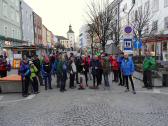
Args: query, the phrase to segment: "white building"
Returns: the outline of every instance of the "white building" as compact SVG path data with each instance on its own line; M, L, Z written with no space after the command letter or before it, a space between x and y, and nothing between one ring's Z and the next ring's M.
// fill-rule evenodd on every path
M82 48L91 47L91 41L89 35L87 31L88 31L88 25L84 25L80 28L79 35L79 47Z
M69 31L67 33L67 38L69 39L70 47L70 48L74 48L75 42L75 35L73 29L72 31L72 26L70 24L69 29Z
M132 25L131 22L132 19L135 19L137 10L143 8L141 9L145 10L144 7L148 5L149 5L149 8L151 20L149 22L148 26L145 26L147 27L143 29L143 31L148 37L149 38L144 40L145 43L143 47L148 49L149 50L153 53L153 55L159 56L163 55L168 52L168 12L167 14L168 8L168 0L136 0L135 3L135 5L132 10L130 14L130 25ZM120 7L121 13L120 12L121 20L121 24L123 30L128 23L128 14L125 12L128 12L130 9L132 5L132 0L123 0L121 4L121 9ZM153 39L157 37L157 41L156 39ZM121 41L122 43L122 38ZM153 37L154 36L156 37Z

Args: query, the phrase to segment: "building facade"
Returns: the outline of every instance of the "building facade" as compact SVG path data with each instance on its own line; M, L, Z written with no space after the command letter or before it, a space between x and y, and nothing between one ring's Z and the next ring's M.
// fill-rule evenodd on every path
M75 42L75 34L73 30L72 31L72 26L70 24L69 29L69 31L67 33L67 38L69 39L70 47L70 48L74 48Z
M20 0L0 0L0 35L7 37L8 37L20 40L22 39L21 32L21 18L20 14L21 16L20 9Z
M149 13L148 15L150 18L147 25L142 29L142 34L143 34L142 38L143 40L142 53L143 55L145 50L150 50L152 54L152 55L160 57L165 57L166 54L168 58L168 53L167 55L168 49L168 13L164 13L168 11L168 0L136 0L132 10L129 16L129 21L128 18L128 11L131 9L132 5L132 0L123 0L121 4L120 11L121 11L120 15L121 21L120 19L121 24L121 28L123 29L128 25L128 20L133 29L137 24L139 23L135 21L140 17L137 17L137 13L142 12L141 16L142 20L144 20L143 17L147 13L145 13L148 8ZM121 45L125 45L123 43L124 33L124 29L122 33L122 36L120 42Z
M27 41L29 46L32 45L34 45L34 33L33 18L33 11L31 7L27 5L23 0L21 3L22 22L22 36L24 41Z
M44 47L47 47L47 29L43 24L42 26L42 43Z
M12 60L13 62L14 53L18 53L17 52L13 52L12 49L15 46L21 46L22 44L22 36L21 23L21 19L20 2L22 0L0 0L0 54L5 55L6 55L11 62L11 64L13 64Z
M34 12L33 13L33 17L34 31L34 43L36 46L41 45L42 45L42 18Z
M60 44L66 49L70 49L71 45L70 47L69 39L68 39L63 36L55 36L58 44Z
M84 25L80 28L79 35L79 42L80 40L79 45L80 48L84 48L91 47L91 40L89 35L87 31L88 31L89 27L88 29L88 25Z

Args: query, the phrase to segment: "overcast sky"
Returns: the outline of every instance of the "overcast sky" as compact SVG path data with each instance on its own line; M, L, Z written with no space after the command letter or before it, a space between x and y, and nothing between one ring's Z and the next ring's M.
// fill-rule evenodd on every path
M71 24L76 36L79 34L79 30L82 25L86 22L86 16L87 4L90 0L24 0L28 5L32 7L32 8L36 13L42 17L43 23L45 26L55 34L58 35L64 35L65 37L69 27L69 24Z

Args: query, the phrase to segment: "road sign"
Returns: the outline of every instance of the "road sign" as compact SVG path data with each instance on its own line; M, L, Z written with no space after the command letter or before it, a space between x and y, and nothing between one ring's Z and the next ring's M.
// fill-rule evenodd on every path
M142 40L138 41L140 40L135 39L134 44L134 48L137 49L141 49L142 47Z
M125 52L127 50L132 50L132 39L124 39L124 48Z
M124 33L131 34L133 30L131 26L126 26L124 30L126 32Z

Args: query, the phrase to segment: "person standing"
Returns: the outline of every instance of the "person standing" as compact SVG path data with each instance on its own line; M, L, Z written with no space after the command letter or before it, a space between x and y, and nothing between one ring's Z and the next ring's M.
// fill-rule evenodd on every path
M49 90L50 89L52 89L51 82L51 65L48 57L46 56L45 55L44 63L42 65L42 74L45 81L45 90L47 90L49 86Z
M37 69L38 70L37 73L36 73L39 80L40 86L44 86L43 83L43 81L41 73L41 67L40 58L39 60L38 55L35 55L33 61L33 63Z
M101 64L97 56L94 56L91 62L91 66L93 79L93 88L98 88L100 84L100 70ZM97 86L95 86L95 82L97 81Z
M63 55L61 60L62 64L62 67L61 65L62 70L60 71L62 71L61 76L61 81L60 92L62 92L66 91L65 87L66 87L67 73L68 65L67 67L66 57L64 56Z
M128 79L130 80L133 92L133 94L136 94L133 81L132 76L135 70L134 68L134 64L132 59L128 57L128 54L124 54L124 59L122 61L121 66L122 72L124 76L124 84L126 81L126 88L127 86L126 92L130 91L129 90L129 86Z
M87 59L89 66L89 79L92 80L91 67L91 61L90 54Z
M61 83L61 79L62 67L62 59L61 61L62 57L62 54L60 54L57 61L55 63L56 68L57 82L57 88L60 88Z
M26 57L24 55L24 58L21 63L20 70L22 81L22 93L23 97L27 97L28 95L28 90L29 86L30 78L31 73L29 63Z
M156 63L154 58L152 58L149 51L146 51L145 54L146 56L143 63L143 77L144 87L150 89L152 89L152 85L153 87L152 82L152 70L155 69Z
M105 85L105 87L110 87L109 80L110 67L110 63L108 57L107 59L107 55L105 55L105 58L104 56L102 66L104 79Z
M34 94L38 94L39 92L38 82L37 78L37 74L38 70L35 65L34 65L32 61L29 61L30 69L31 72L30 79L31 80L34 92Z
M83 62L83 72L85 76L86 87L87 86L88 88L88 75L89 69L89 65L88 61L86 57L84 57Z
M76 66L74 60L73 56L72 58L71 56L70 69L70 83L69 87L72 89L76 87L74 85L75 75L77 71Z
M112 81L117 82L118 82L119 70L119 64L115 56L114 55L112 62L112 68L114 75L114 80Z
M119 85L124 86L124 78L121 67L122 62L124 58L124 53L121 53L119 57L118 56L119 69L118 74L120 83L119 81Z

